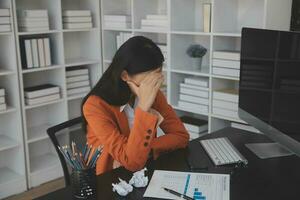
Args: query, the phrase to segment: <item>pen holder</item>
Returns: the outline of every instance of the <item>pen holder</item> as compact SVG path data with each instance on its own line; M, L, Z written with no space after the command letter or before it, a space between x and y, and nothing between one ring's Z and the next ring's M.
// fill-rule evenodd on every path
M75 170L73 169L72 173L71 174L71 182L72 186L73 194L74 199L90 199L88 200L96 199L96 175L95 168L89 168L91 169Z

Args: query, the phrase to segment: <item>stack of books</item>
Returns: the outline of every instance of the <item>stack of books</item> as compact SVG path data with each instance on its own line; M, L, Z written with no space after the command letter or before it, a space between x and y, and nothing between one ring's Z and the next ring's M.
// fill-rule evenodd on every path
M214 51L213 54L213 68L212 70L213 74L218 75L227 76L232 77L239 78L240 74L240 53L235 51Z
M0 32L10 32L11 30L10 14L10 9L0 9Z
M196 77L198 78L192 77L186 77L188 78L184 78L184 83L180 83L180 91L178 105L180 107L185 108L189 110L192 110L199 113L208 113L208 104L209 102L208 97L209 99L208 88L207 90L209 83L208 78L204 78Z
M168 26L168 20L167 15L146 15L146 19L142 19L141 22L141 29L152 30L167 30Z
M163 44L157 43L158 48L159 47L163 54L165 60L167 60L167 44Z
M121 47L120 46L130 38L133 37L133 34L131 33L120 32L119 35L116 36L117 45L117 49Z
M182 116L180 118L188 132L189 132L190 138L190 140L192 140L200 137L207 133L208 129L208 121L188 116Z
M25 101L26 105L34 105L48 102L60 99L60 87L56 85L50 84L41 84L43 85L39 85L31 87L24 88Z
M20 41L20 45L21 55L22 66L24 69L35 68L50 66L51 64L51 56L50 43L50 39L48 38L38 38L34 39L23 39Z
M0 88L0 111L6 110L7 108L6 102L5 99L5 89L4 88Z
M120 29L124 29L131 28L131 16L125 15L104 15L104 27L107 28Z
M213 97L212 110L213 114L232 118L237 119L239 119L238 114L238 101L239 99L238 90L234 89L222 89L218 90L214 90L213 93Z
M45 31L49 30L49 24L48 11L46 10L20 10L18 13L18 26L20 31L25 32Z
M93 27L92 20L91 11L89 10L64 10L63 13L63 21L64 29L76 29L91 28Z
M73 95L83 94L87 94L90 90L91 89L89 76L89 72L87 68L77 68L73 69L69 69L66 71L67 87L67 96L69 97Z

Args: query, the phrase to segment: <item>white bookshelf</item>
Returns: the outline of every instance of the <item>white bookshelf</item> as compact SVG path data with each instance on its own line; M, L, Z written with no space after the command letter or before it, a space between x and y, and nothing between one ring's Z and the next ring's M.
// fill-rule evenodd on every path
M0 0L0 8L10 8L10 16L11 30L10 32L0 33L0 88L5 88L5 101L8 109L0 111L0 199L4 198L13 194L22 192L26 190L26 173L24 151L24 145L22 128L22 124L18 78L17 60L16 49L16 39L14 33L14 24L12 10L13 12L13 5L12 0Z
M104 15L127 15L131 16L131 26L127 28L109 28L102 25L103 71L108 67L117 49L116 42L116 37L120 32L131 33L134 35L142 35L151 38L154 42L167 43L167 55L166 66L164 70L167 83L167 99L179 115L189 115L208 120L210 133L230 125L230 122L246 123L244 121L230 117L218 115L212 113L212 91L216 89L229 88L234 88L238 89L239 82L239 78L220 75L214 75L212 72L212 53L216 50L221 50L240 51L241 35L241 31L242 27L266 28L270 29L289 30L291 11L291 0L286 1L276 0L268 1L270 0L101 0L102 20ZM209 79L209 112L205 113L178 106L179 92L179 84L183 81L185 77L193 77L203 77ZM141 19L145 18L147 14L162 14L167 15L168 25L166 29L155 29L147 30L141 29ZM207 52L203 59L201 70L195 68L191 60L185 52L189 45L195 43L203 45L207 48ZM211 32L204 32L203 25L203 3L211 3Z
M47 128L73 118L80 116L80 107L82 99L86 94L78 94L68 97L67 94L66 70L75 67L88 68L91 86L95 85L102 73L101 41L100 22L100 5L98 0L13 0L14 8L13 12L14 16L17 53L20 90L23 125L25 144L25 151L26 159L28 188L32 188L41 184L57 178L63 176L62 168L56 152L46 132ZM51 56L52 66L26 69L22 66L20 44L23 38L37 38L39 37L48 37L50 41ZM17 12L24 9L44 9L48 10L50 31L26 32L22 32L18 31L18 27ZM41 84L50 84L48 83L60 86L60 99L35 105L26 105L24 98L24 88ZM89 29L63 29L62 10L80 10L91 10L93 27ZM67 142L68 139L66 134L60 134L60 139Z

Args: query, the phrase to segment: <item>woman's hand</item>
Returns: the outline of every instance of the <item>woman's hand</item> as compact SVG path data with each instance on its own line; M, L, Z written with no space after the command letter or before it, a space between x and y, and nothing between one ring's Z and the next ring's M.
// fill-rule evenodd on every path
M143 110L147 112L148 112L154 102L155 99L158 91L160 87L164 81L164 77L161 72L156 71L156 70L148 74L144 80L143 80L139 86L137 86L134 82L130 81L127 81L128 84L132 91L139 99L138 106Z

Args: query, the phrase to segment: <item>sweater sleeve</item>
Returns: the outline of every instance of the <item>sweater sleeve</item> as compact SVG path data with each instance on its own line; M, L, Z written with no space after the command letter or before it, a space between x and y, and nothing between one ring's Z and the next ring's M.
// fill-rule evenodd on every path
M179 148L183 148L187 146L189 139L189 135L183 124L173 109L168 103L165 97L162 93L163 92L159 91L157 97L155 105L155 109L162 115L164 119L160 125L160 127L163 131L166 134L164 135L156 138L152 140L152 144L151 145L155 155L165 151L171 151Z
M105 102L98 97L92 95L85 103L83 109L83 113L86 119L89 126L95 134L100 143L104 145L104 148L106 148L111 156L127 169L133 171L139 170L143 168L148 158L148 155L151 150L151 143L156 133L157 116L144 111L138 107L135 110L135 116L133 125L128 138L120 133L118 126L114 120L111 113L108 109Z

